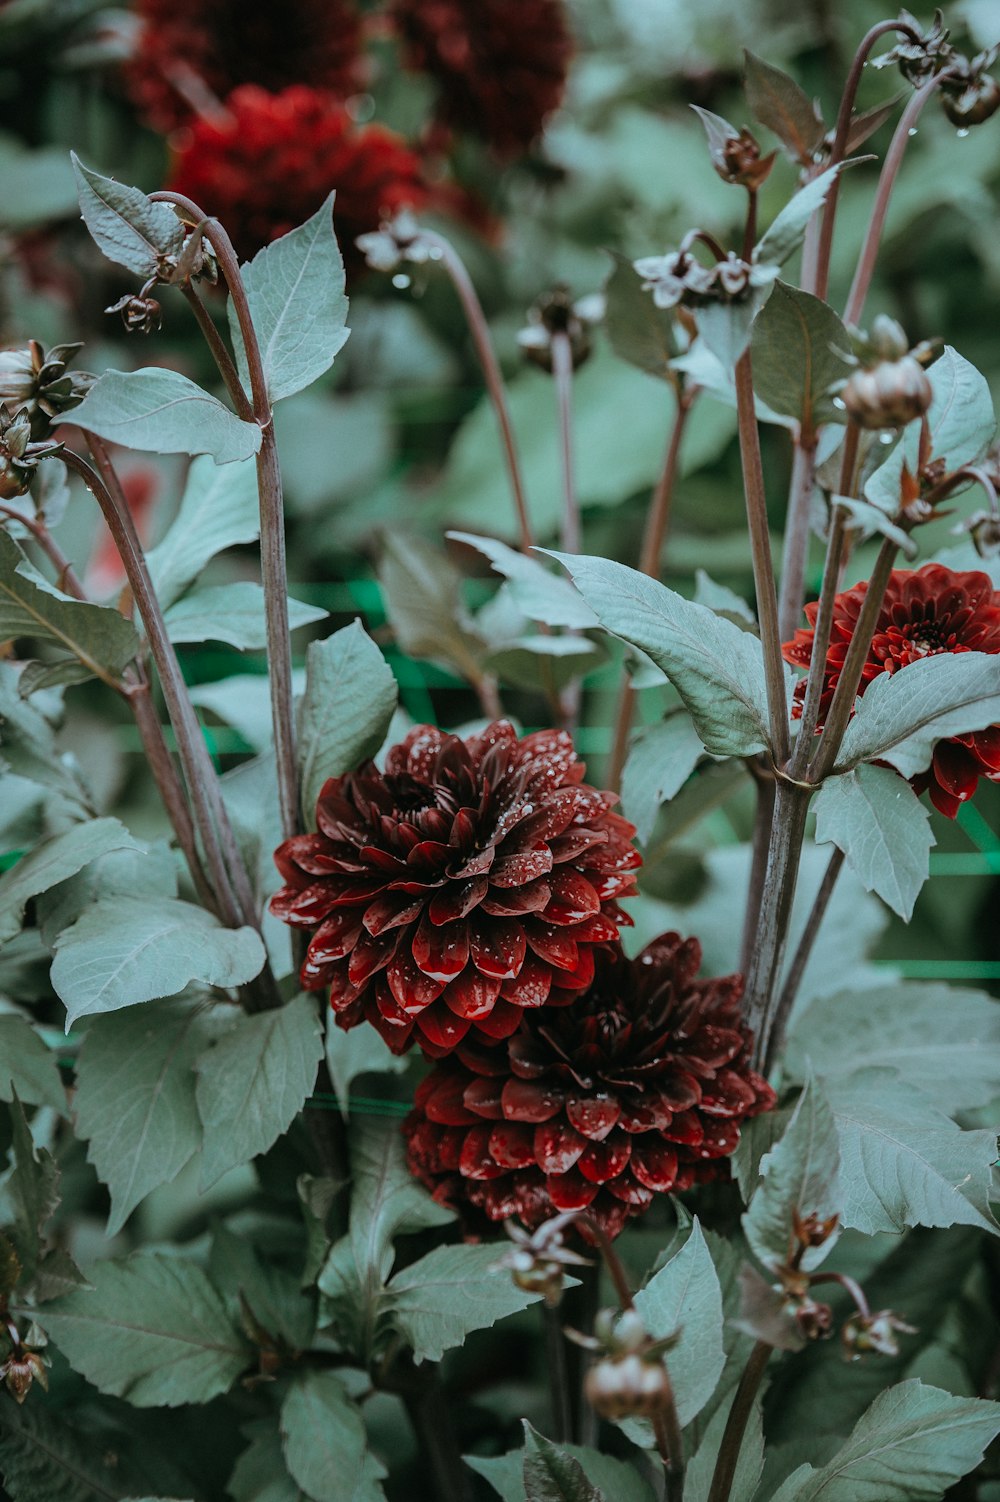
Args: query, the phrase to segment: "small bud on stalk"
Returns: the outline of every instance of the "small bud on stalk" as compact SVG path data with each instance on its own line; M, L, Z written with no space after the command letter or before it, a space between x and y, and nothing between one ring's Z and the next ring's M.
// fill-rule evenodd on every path
M852 331L854 357L859 367L839 388L841 399L850 418L860 427L871 430L900 427L923 415L931 405L933 392L923 365L931 356L931 346L922 344L911 351L904 331L896 321L880 314L875 320L870 335Z
M556 335L563 334L568 337L574 370L578 368L589 358L592 348L591 329L604 315L604 299L599 293L571 303L567 288L561 284L538 299L527 314L527 325L518 332L518 345L528 360L551 374L553 368L552 342Z
M138 294L127 294L104 310L106 314L120 313L127 333L138 332L146 334L157 332L161 326L162 310L157 300L145 294L145 289Z
M596 1320L593 1339L567 1332L576 1343L601 1353L586 1375L584 1389L587 1399L600 1416L613 1420L629 1417L652 1417L668 1408L673 1398L672 1385L662 1357L678 1340L677 1332L656 1342L651 1338L638 1311L630 1307L617 1316L610 1310L601 1311Z
M894 1357L900 1354L896 1334L915 1334L917 1329L896 1316L892 1311L882 1310L866 1316L859 1312L853 1315L842 1327L841 1338L846 1359L857 1360L866 1354L884 1355Z
M22 407L12 414L5 403L0 403L0 500L11 500L26 494L34 478L37 465L40 460L55 453L60 448L58 444L30 441L32 429L27 407Z
M504 1225L513 1246L494 1265L497 1270L509 1270L516 1286L527 1292L542 1294L546 1307L555 1308L561 1302L566 1266L592 1266L590 1261L564 1245L563 1232L576 1216L574 1211L549 1219L530 1234L511 1220Z
M0 350L0 402L6 406L10 417L25 412L30 424L30 438L37 439L44 437L53 418L77 405L83 398L95 378L84 372L67 372L66 366L83 345L78 343L58 345L46 352L38 341L30 340L26 345Z
M957 56L947 78L943 79L940 86L941 105L946 117L956 126L965 129L989 120L1000 107L1000 83L987 71L997 59L1000 47L994 47L969 59Z
M23 1347L19 1347L0 1364L0 1377L7 1389L19 1405L23 1404L34 1381L38 1380L44 1390L48 1390L48 1377L43 1358L36 1352Z

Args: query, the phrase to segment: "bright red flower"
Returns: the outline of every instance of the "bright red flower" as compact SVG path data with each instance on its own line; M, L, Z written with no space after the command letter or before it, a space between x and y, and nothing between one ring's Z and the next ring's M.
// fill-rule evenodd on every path
M317 210L332 188L338 190L334 214L339 243L349 266L356 258L354 239L406 206L419 206L425 196L418 159L399 136L378 124L357 126L342 105L330 95L296 85L273 95L254 85L244 85L226 98L224 116L196 120L178 134L169 186L220 219L243 257L251 257L260 247L297 226Z
M431 1057L445 1056L469 1033L489 1044L512 1034L527 1009L565 1006L587 988L594 975L594 947L616 940L625 917L615 901L636 891L632 872L642 860L630 842L635 828L611 810L616 796L586 786L568 734L546 730L522 738L503 720L464 740L429 726L418 727L388 753L383 774L370 762L357 772L326 782L317 804L318 834L292 837L274 856L287 885L272 899L271 910L290 925L314 931L300 975L307 990L327 986L340 1027L372 1022L396 1053L416 1041Z
M504 1049L466 1042L432 1070L417 1089L414 1109L404 1124L410 1168L440 1201L481 1212L492 1222L515 1216L530 1228L562 1210L585 1209L612 1237L656 1195L727 1176L742 1121L774 1106L771 1087L749 1067L750 1034L740 1020L741 976L696 980L701 960L700 944L668 932L630 962L617 947L600 952L593 987L569 1008L530 1013Z
M481 136L503 157L524 152L540 134L546 118L561 103L572 46L562 0L393 0L392 12L404 43L407 65L430 75L438 83L437 119L444 125Z
M873 639L863 670L859 693L884 672L893 673L922 658L943 653L1000 653L1000 595L985 572L956 572L938 563L928 563L916 571L896 570L891 575ZM954 819L961 804L974 794L979 777L1000 782L1000 725L979 732L938 742L930 769L911 780L916 792L928 791L933 805L945 816ZM836 598L821 704L820 726L829 709L868 586L865 580ZM818 603L804 607L811 628L800 628L783 649L787 661L806 668L810 665ZM793 714L800 716L806 680L796 686Z
M295 83L345 96L356 91L361 83L361 19L352 0L286 0L279 5L270 0L200 0L139 0L135 7L140 23L135 49L125 73L129 91L143 115L158 130L167 132L190 118L199 86L220 100L241 84L252 83L275 93Z

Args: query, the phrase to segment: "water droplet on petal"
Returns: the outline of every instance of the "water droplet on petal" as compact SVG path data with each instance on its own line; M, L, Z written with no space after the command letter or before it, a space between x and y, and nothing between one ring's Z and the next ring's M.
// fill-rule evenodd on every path
M894 434L887 432L879 433L879 442L885 445L891 444L893 442Z
M407 274L403 272L399 272L392 276L392 285L398 289L405 289L411 287L411 277Z
M912 137L916 136L918 132L918 127L910 127L908 131L908 136Z
M833 405L841 410L846 410L846 405L842 398L838 397L833 397Z
M962 128L958 130L957 135L959 139L964 139L968 137L970 133L969 128Z

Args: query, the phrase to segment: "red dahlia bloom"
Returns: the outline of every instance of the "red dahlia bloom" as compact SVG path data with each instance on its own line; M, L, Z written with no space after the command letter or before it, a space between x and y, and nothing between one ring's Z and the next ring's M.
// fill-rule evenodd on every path
M357 90L361 79L361 23L357 8L350 0L287 0L279 6L271 0L212 0L208 4L181 0L138 0L136 10L140 23L134 54L126 69L127 84L139 109L156 129L167 132L191 117L193 97L201 85L220 99L242 84L251 83L275 93L295 83L345 96Z
M416 1042L432 1057L447 1055L468 1034L490 1044L515 1032L525 1009L565 1006L587 988L594 975L594 947L616 940L625 917L615 901L636 891L632 872L642 860L630 842L635 828L612 810L616 796L586 786L568 734L544 730L521 739L502 720L464 741L429 726L418 727L388 753L383 774L372 764L325 784L317 804L318 834L292 837L274 856L287 885L272 899L271 910L290 925L314 931L300 975L308 990L327 986L340 1027L371 1021L396 1053Z
M407 65L431 75L439 86L437 117L443 125L480 135L502 155L513 156L530 146L541 132L546 118L561 102L572 45L561 0L394 0L392 10L403 41Z
M331 189L336 189L335 222L344 257L350 265L356 236L377 227L382 217L421 203L425 195L418 159L398 135L379 125L356 126L344 107L332 96L298 85L273 95L251 84L236 89L225 101L225 115L196 119L177 138L169 187L189 197L222 221L243 257L252 256L260 247L297 226L317 210Z
M990 577L979 571L957 572L933 562L915 571L893 571L863 671L859 693L884 672L893 673L929 655L970 652L1000 653L1000 591L994 591ZM1000 725L983 731L938 742L930 768L912 780L916 792L928 790L933 805L947 817L954 818L961 803L974 794L980 776L1000 782ZM868 586L866 580L836 598L821 703L820 724L828 713ZM818 603L805 606L811 629L801 628L783 649L787 661L806 668L810 665ZM806 686L804 680L796 686L794 714L800 715Z
M515 1216L531 1228L562 1210L586 1209L610 1236L649 1205L655 1193L684 1190L697 1183L726 1177L742 1121L774 1106L774 1091L749 1067L750 1034L740 1021L741 976L697 981L702 952L699 943L668 932L630 962L617 947L599 953L594 984L571 1008L529 1014L504 1049L463 1042L451 1057L435 1066L417 1089L414 1108L404 1125L410 1168L443 1202L475 1207L493 1222Z

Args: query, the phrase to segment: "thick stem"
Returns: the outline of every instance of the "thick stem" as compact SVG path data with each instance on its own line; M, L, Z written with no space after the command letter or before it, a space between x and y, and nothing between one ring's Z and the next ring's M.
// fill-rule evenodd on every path
M560 1445L572 1439L572 1408L567 1369L565 1342L558 1309L543 1304L546 1352L552 1407L553 1437Z
M734 1396L727 1420L708 1496L708 1502L728 1502L747 1425L773 1348L762 1341L758 1341L752 1350Z
M810 790L779 778L776 784L772 831L755 943L749 956L744 1003L746 1021L754 1036L754 1067L758 1067L767 1054L772 1015L776 1004L775 989L784 958L805 830Z
M769 1071L781 1050L788 1022L798 993L802 978L844 862L844 853L836 847L832 854L789 969L786 975L774 1014L764 1064L764 1073Z
M824 165L825 169L837 165L845 158L853 110L865 64L871 49L881 37L891 32L906 34L911 40L919 40L918 34L904 22L890 20L875 24L863 38L854 56L840 103L830 155ZM816 255L815 270L810 288L820 299L826 299L839 184L839 175L828 190L822 213Z
M433 1483L433 1495L440 1502L467 1502L470 1491L450 1417L449 1403L435 1374L426 1377L413 1372L414 1380L407 1382L400 1392Z
M680 463L681 447L688 415L698 394L699 387L689 392L678 390L676 410L671 428L664 462L653 492L642 541L639 563L640 571L654 579L659 577L661 556L667 531ZM606 787L617 791L620 787L637 694L624 674L616 714L610 758L605 777Z
M816 435L811 433L802 435L795 447L790 485L783 550L781 586L778 611L778 630L782 642L787 641L793 633L801 614L805 596L805 579L811 530L811 511L814 482L816 450Z
M504 383L482 307L461 257L448 240L434 232L423 229L420 239L438 251L441 264L448 274L460 301L474 344L498 424L519 527L522 551L527 552L535 545Z
M846 325L858 325L874 272L890 199L910 136L923 109L948 69L939 72L913 94L902 113L883 164L868 226L843 316Z
M581 546L580 514L575 484L573 445L572 406L573 360L571 341L566 333L557 331L552 337L552 351L553 373L557 396L564 499L561 539L563 550L571 554L579 554Z
M253 409L240 380L238 372L227 347L210 313L195 288L189 281L182 285L182 292L191 307L203 336L212 354L238 416L245 421L253 421Z
M26 516L12 507L0 504L0 514L24 525L38 546L49 560L56 572L56 585L65 593L83 602L86 596L80 581L71 564L43 522Z
M775 784L773 776L757 774L756 801L748 891L741 948L740 973L747 974L751 954L757 938L757 930L768 860L775 803Z
M788 710L778 620L777 598L770 542L763 472L754 402L751 356L748 349L736 363L735 370L738 421L743 477L765 672L772 750L777 765L784 765L789 753Z

